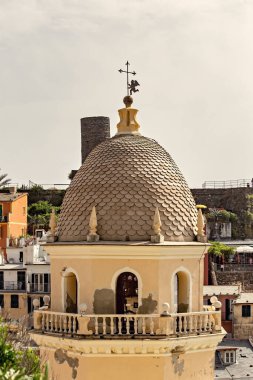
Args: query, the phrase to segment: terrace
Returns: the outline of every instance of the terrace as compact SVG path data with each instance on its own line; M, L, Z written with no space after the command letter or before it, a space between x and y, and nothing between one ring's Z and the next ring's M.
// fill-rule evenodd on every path
M164 314L116 314L92 315L55 312L44 310L34 310L34 330L40 333L52 335L62 336L90 338L106 338L110 339L117 338L161 338L173 338L181 336L196 336L210 334L216 334L221 332L221 312L216 310L197 312Z

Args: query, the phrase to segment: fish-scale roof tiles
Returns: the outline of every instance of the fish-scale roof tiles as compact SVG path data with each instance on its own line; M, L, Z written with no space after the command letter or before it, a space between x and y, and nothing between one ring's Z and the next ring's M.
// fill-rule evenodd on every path
M107 140L98 145L89 155L73 179L65 195L58 223L58 241L85 241L89 232L89 220L92 208L96 206L98 226L97 231L101 240L122 241L128 240L135 241L149 240L152 233L152 225L156 206L159 210L162 224L161 232L166 241L192 241L196 232L197 211L193 197L181 173L170 155L154 140L138 135L120 135Z

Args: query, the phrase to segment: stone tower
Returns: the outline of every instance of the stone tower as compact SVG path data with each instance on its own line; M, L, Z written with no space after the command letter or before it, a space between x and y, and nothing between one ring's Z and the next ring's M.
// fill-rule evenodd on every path
M86 117L81 119L81 152L82 164L90 152L99 144L110 137L110 118L102 116L96 117Z

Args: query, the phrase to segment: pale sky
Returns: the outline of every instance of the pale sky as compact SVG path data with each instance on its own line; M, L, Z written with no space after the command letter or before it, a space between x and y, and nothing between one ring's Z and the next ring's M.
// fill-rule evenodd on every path
M111 120L111 133L115 133L118 120L117 110L122 107L122 99L125 94L125 75L118 73L128 59L140 85L140 92L134 96L134 106L139 109L138 119L143 135L154 138L171 154L191 187L200 187L205 180L223 180L253 177L252 159L253 123L253 0L41 0L0 0L0 127L1 133L0 166L14 182L27 184L29 180L38 183L67 183L68 172L80 167L80 118L87 116L109 116Z

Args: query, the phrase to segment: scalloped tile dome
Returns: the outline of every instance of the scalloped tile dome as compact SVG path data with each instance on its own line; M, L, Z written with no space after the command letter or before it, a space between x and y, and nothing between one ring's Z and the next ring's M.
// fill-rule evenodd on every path
M162 225L161 231L166 241L193 241L196 233L197 213L194 199L184 178L170 155L154 140L139 135L120 135L107 140L98 145L89 155L75 176L68 189L64 198L58 222L58 241L86 241L89 230L89 220L92 207L96 205L97 219L98 223L97 232L100 236L100 240L113 241L142 241L149 240L152 233L152 226L155 208L159 208Z

